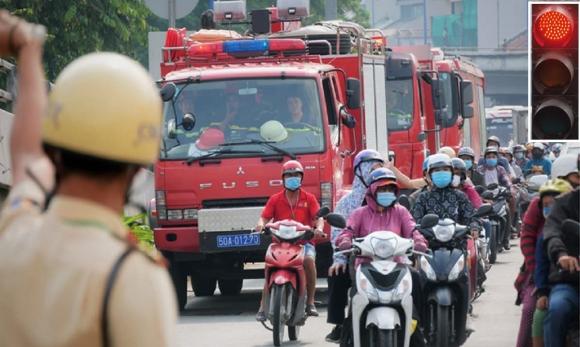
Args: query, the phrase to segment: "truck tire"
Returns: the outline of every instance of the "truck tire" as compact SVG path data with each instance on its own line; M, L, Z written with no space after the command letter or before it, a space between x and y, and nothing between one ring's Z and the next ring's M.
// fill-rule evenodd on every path
M192 273L191 276L192 287L194 292L196 296L200 297L209 296L213 296L216 288L217 279L204 274L196 273Z
M238 278L240 279L219 279L218 282L219 288L221 295L230 296L240 295L243 285L243 278Z
M179 311L184 311L187 301L187 272L183 263L177 262L170 260L169 265L169 271L173 285L175 290L177 301Z

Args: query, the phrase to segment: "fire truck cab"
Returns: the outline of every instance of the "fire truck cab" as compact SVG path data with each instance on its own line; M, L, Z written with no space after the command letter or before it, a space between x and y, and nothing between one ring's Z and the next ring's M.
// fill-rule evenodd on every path
M163 138L159 161L155 165L155 198L152 203L150 216L156 247L162 251L170 262L170 271L177 293L180 309L186 304L186 282L189 275L196 296L214 295L217 283L222 295L234 295L240 292L245 278L262 278L263 270L252 263L262 262L271 237L251 233L269 196L283 189L281 170L282 163L290 159L300 160L305 169L302 187L316 196L322 206L333 208L337 200L350 188L353 155L367 147L387 151L387 125L375 120L385 118L384 103L384 58L370 50L353 53L353 48L342 54L356 56L356 79L322 55L309 53L309 46L322 44L330 54L336 46L328 40L312 40L270 36L266 33L249 37L202 42L193 41L181 30L169 29L167 37L160 84L165 102ZM331 249L328 239L317 244L319 275L324 276L331 261ZM279 8L269 11L268 20L284 20L277 14L284 13L295 22L297 14L308 14L303 8ZM245 14L223 8L216 8L216 18L241 19ZM352 39L355 47L372 47L370 37L363 35Z

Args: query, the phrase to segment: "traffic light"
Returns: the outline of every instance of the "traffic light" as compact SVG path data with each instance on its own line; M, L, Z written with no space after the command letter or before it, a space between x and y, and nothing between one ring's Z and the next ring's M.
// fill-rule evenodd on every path
M564 3L544 3L531 3L531 46L531 71L530 75L532 116L531 120L532 138L549 140L562 139L578 140L578 4Z

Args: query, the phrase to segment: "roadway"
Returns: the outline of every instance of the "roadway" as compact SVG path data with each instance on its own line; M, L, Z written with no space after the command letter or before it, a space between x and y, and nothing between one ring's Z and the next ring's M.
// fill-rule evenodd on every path
M196 298L190 291L186 311L179 319L177 330L177 346L182 347L190 346L205 347L215 346L226 347L261 347L272 346L272 335L253 319L258 306L262 282L258 280L245 281L243 294L236 297L222 297L218 295L207 298ZM469 319L469 325L475 330L464 346L475 347L515 347L521 308L514 306L515 298L514 279L523 258L517 244L519 240L512 240L512 249L499 255L497 262L488 273L488 279L486 283L486 291L475 303L473 314ZM300 332L299 342L287 342L287 333L283 346L332 346L323 339L332 327L326 323L326 305L327 295L325 287L325 280L319 280L317 294L318 307L321 317L309 319Z

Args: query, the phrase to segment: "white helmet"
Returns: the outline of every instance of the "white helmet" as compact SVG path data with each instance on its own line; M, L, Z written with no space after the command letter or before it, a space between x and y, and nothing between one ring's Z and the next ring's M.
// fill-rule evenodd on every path
M549 180L548 176L546 175L535 175L531 177L530 177L527 182L528 189L532 191L539 191L540 187Z
M578 173L579 169L578 168L578 159L577 155L569 154L565 154L567 155L562 155L555 160L552 165L551 174L551 178L562 178L567 176L572 173Z
M285 127L278 121L274 120L271 120L264 123L260 128L260 135L264 140L268 141L272 141L279 142L283 141L288 138L288 133Z

